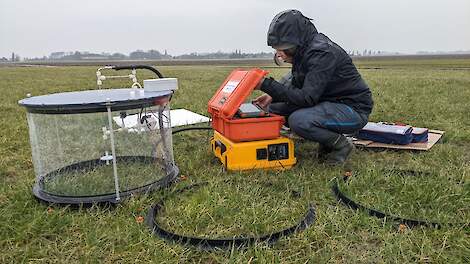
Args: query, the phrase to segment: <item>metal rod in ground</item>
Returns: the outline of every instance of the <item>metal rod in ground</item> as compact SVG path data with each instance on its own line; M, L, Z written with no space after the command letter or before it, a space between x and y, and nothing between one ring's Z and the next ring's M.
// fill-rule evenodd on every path
M116 196L116 201L120 201L120 191L118 178L116 161L116 157L114 139L114 133L112 125L112 116L111 111L110 100L108 100L107 108L108 118L108 122L110 134L111 149L112 153L113 161L113 170L115 186Z

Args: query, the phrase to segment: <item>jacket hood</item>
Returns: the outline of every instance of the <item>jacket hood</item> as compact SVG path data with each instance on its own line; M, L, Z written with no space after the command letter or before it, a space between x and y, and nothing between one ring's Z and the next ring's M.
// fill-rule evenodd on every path
M300 11L296 10L286 10L281 12L274 17L269 27L267 35L267 42L268 46L281 46L285 44L293 44L297 46L302 47L307 46L312 39L314 34L318 34L317 30L313 24L310 18L304 16Z

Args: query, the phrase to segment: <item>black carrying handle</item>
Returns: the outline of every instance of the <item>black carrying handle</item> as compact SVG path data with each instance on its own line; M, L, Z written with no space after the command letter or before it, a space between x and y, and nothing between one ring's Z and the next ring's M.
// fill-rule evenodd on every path
M112 69L117 70L115 71L127 69L131 70L136 69L145 69L149 70L153 72L160 78L164 78L162 74L156 69L153 67L145 65L131 65L127 66L112 66Z
M227 148L220 140L216 140L215 143L215 148L220 148L221 152L221 156L227 149Z

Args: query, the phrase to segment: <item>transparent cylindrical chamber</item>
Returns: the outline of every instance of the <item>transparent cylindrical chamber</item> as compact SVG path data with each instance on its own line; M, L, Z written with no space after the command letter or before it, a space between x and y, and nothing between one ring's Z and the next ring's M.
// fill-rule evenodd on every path
M27 116L29 127L33 161L36 178L36 188L48 195L63 197L88 197L113 195L116 191L115 180L113 172L113 158L116 159L117 175L120 194L151 186L171 176L175 177L177 173L173 157L169 101L163 104L143 105L134 109L114 110L111 103L112 128L109 127L108 112L76 113L71 114L55 113L40 113L28 112ZM115 157L112 156L111 132L114 137Z

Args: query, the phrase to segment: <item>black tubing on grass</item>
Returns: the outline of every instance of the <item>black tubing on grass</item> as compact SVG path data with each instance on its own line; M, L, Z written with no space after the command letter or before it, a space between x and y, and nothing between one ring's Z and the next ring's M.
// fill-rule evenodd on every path
M167 187L176 181L180 169L173 163L171 167L167 167L167 175L150 183L145 183L144 185L127 189L120 191L120 201L116 201L116 194L113 192L105 192L100 194L86 195L68 195L49 192L43 188L43 181L49 179L60 176L63 171L81 171L95 168L106 164L106 161L96 159L90 160L82 161L66 166L43 175L41 179L34 184L33 189L33 194L38 200L47 204L64 205L69 205L74 208L83 207L90 207L95 204L100 205L111 205L116 204L130 196L138 193L147 192ZM116 161L127 161L147 163L157 162L159 160L155 157L143 156L117 156Z
M165 201L169 196L183 193L192 189L200 187L209 183L207 182L202 182L189 185L171 193L152 206L147 216L147 222L153 233L164 239L185 245L189 245L205 249L210 249L245 246L257 242L263 242L274 243L282 237L304 230L315 222L316 214L314 204L309 204L307 212L301 220L294 225L279 231L259 236L238 236L231 238L211 238L187 236L179 234L166 230L158 223L157 218L164 207Z
M197 130L213 130L213 128L209 126L205 126L203 127L187 127L173 130L172 133L172 134L176 134L184 131Z
M112 66L112 69L117 70L115 71L127 69L131 70L136 69L145 69L149 70L153 72L160 78L164 78L162 74L156 69L153 67L146 65L131 65L127 66Z
M423 219L412 219L390 214L388 214L373 208L370 208L360 203L355 201L342 192L340 188L338 183L339 179L335 177L332 187L332 191L336 199L349 207L354 210L358 209L367 212L371 216L388 219L404 224L409 227L424 226L440 228L443 226L469 226L469 223L444 223L431 221ZM400 171L401 174L418 175L416 174L428 174L425 172L420 172L409 170L404 171ZM343 176L342 179L345 184L350 177Z

